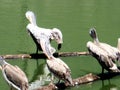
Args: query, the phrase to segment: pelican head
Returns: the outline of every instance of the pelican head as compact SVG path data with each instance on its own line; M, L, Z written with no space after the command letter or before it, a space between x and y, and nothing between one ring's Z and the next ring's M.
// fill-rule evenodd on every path
M30 21L31 24L36 25L36 17L34 13L35 12L29 11L28 10L25 14L26 18Z
M53 28L52 33L53 39L55 39L55 40L58 44L58 49L59 51L61 47L63 42L63 36L60 30L56 28Z
M93 38L94 42L98 44L99 42L96 30L95 28L91 28L89 32L90 36Z
M0 65L2 66L6 64L8 63L4 61L6 60L2 59L4 58L0 56Z
M95 28L91 28L89 32L90 36L94 39L94 38L98 38L97 37L96 29Z

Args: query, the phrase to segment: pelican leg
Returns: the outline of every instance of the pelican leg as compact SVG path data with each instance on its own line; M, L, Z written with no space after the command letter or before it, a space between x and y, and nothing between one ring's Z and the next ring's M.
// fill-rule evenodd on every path
M51 83L54 83L54 78L55 78L53 74L52 73L51 79Z
M104 84L104 80L102 80L102 86L106 85Z
M10 90L12 90L12 86L10 86Z
M50 49L52 49L50 47L50 43L47 38L45 41L43 37L42 39L41 37L40 44L44 54L48 57L47 58L51 59L52 55L53 56Z
M102 66L102 74L104 74L104 68Z
M37 55L39 50L37 46L36 45L36 53Z
M120 57L118 60L118 66L120 66Z
M57 83L58 84L60 84L60 78Z

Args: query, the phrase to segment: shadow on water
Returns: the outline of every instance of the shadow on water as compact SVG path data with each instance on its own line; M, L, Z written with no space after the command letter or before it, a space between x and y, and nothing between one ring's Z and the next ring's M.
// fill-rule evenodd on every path
M46 55L43 53L42 52L37 54L36 53L32 53L21 51L17 51L20 53L25 54L29 54L31 57L31 59L36 59L34 60L41 59L47 59ZM57 52L52 55L55 57L59 57L59 53Z
M47 67L46 63L39 64L39 61L41 60L36 59L36 62L37 66L36 64L37 67L34 71L34 75L33 76L29 82L30 84L30 88L29 86L30 90L33 89L37 88L41 86L45 85L51 81L51 75Z
M110 80L108 80L108 84L106 85L104 84L104 80L102 80L102 87L98 90L118 90L117 85L113 84L111 84Z
M108 80L116 76L120 75L120 73L111 73L107 72L103 74L98 74L98 76L99 76L101 80Z
M36 60L37 64L37 68L34 70L34 74L31 80L29 81L30 83L36 80L38 80L38 78L42 78L41 77L43 78L45 75L45 77L49 76L50 73L47 67L46 63L43 63L39 65L39 60Z
M99 79L102 80L102 87L98 90L118 90L118 86L114 84L111 84L110 78L111 80L112 78L120 75L120 73L112 72L107 72L103 74L99 74L97 75L101 78ZM106 80L107 80L108 80L108 84L106 86L104 82ZM119 68L119 67L118 66L118 68Z
M103 73L101 73L97 75L99 76L101 80L107 80L112 78L116 76L119 76L120 74L120 72L106 72L102 74ZM120 67L117 68L120 69Z
M27 71L28 65L28 60L24 60L23 69L26 74L27 75L28 75Z

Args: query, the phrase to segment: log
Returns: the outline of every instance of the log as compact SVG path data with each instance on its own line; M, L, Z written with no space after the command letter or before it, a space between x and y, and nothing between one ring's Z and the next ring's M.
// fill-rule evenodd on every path
M68 87L72 87L78 85L87 83L95 81L100 79L100 77L91 73L89 74L88 74L84 76L74 79L73 80L73 84L75 85L72 86L67 83L54 84L50 84L39 88L35 90L55 90L57 89L60 90L58 89L62 90L63 88L63 90Z
M58 57L62 57L75 56L88 55L90 55L89 52L59 52L58 55Z
M39 53L41 54L17 54L11 55L13 54L4 55L0 55L1 56L5 59L22 59L26 58L33 59L42 59L46 58L45 54L43 53ZM65 57L76 56L85 55L89 55L89 52L60 52L58 53L54 53L54 56L57 57Z
M94 75L96 74L90 73L85 75L81 77L79 77L75 79L73 79L73 84L75 85L72 86L67 83L61 82L63 83L55 84L51 84L41 87L35 90L56 90L56 89L60 90L58 89L63 90L68 87L74 87L74 86L88 83L93 82L99 80L108 80L116 76L120 75L120 73L110 72L112 73L109 72L107 72L103 74Z

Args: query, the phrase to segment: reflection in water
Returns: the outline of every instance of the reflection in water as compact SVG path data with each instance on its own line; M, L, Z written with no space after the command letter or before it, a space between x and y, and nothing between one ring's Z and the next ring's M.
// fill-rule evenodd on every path
M34 70L34 75L30 81L31 85L30 83L29 89L31 90L39 87L46 84L46 83L51 81L51 75L47 67L46 63L42 63L44 64L41 64L38 66L37 67L35 71ZM34 80L35 80L35 81L34 82Z
M111 84L110 80L108 80L108 84L106 85L104 84L104 80L102 80L102 88L101 86L100 90L118 90L117 86L113 84Z

